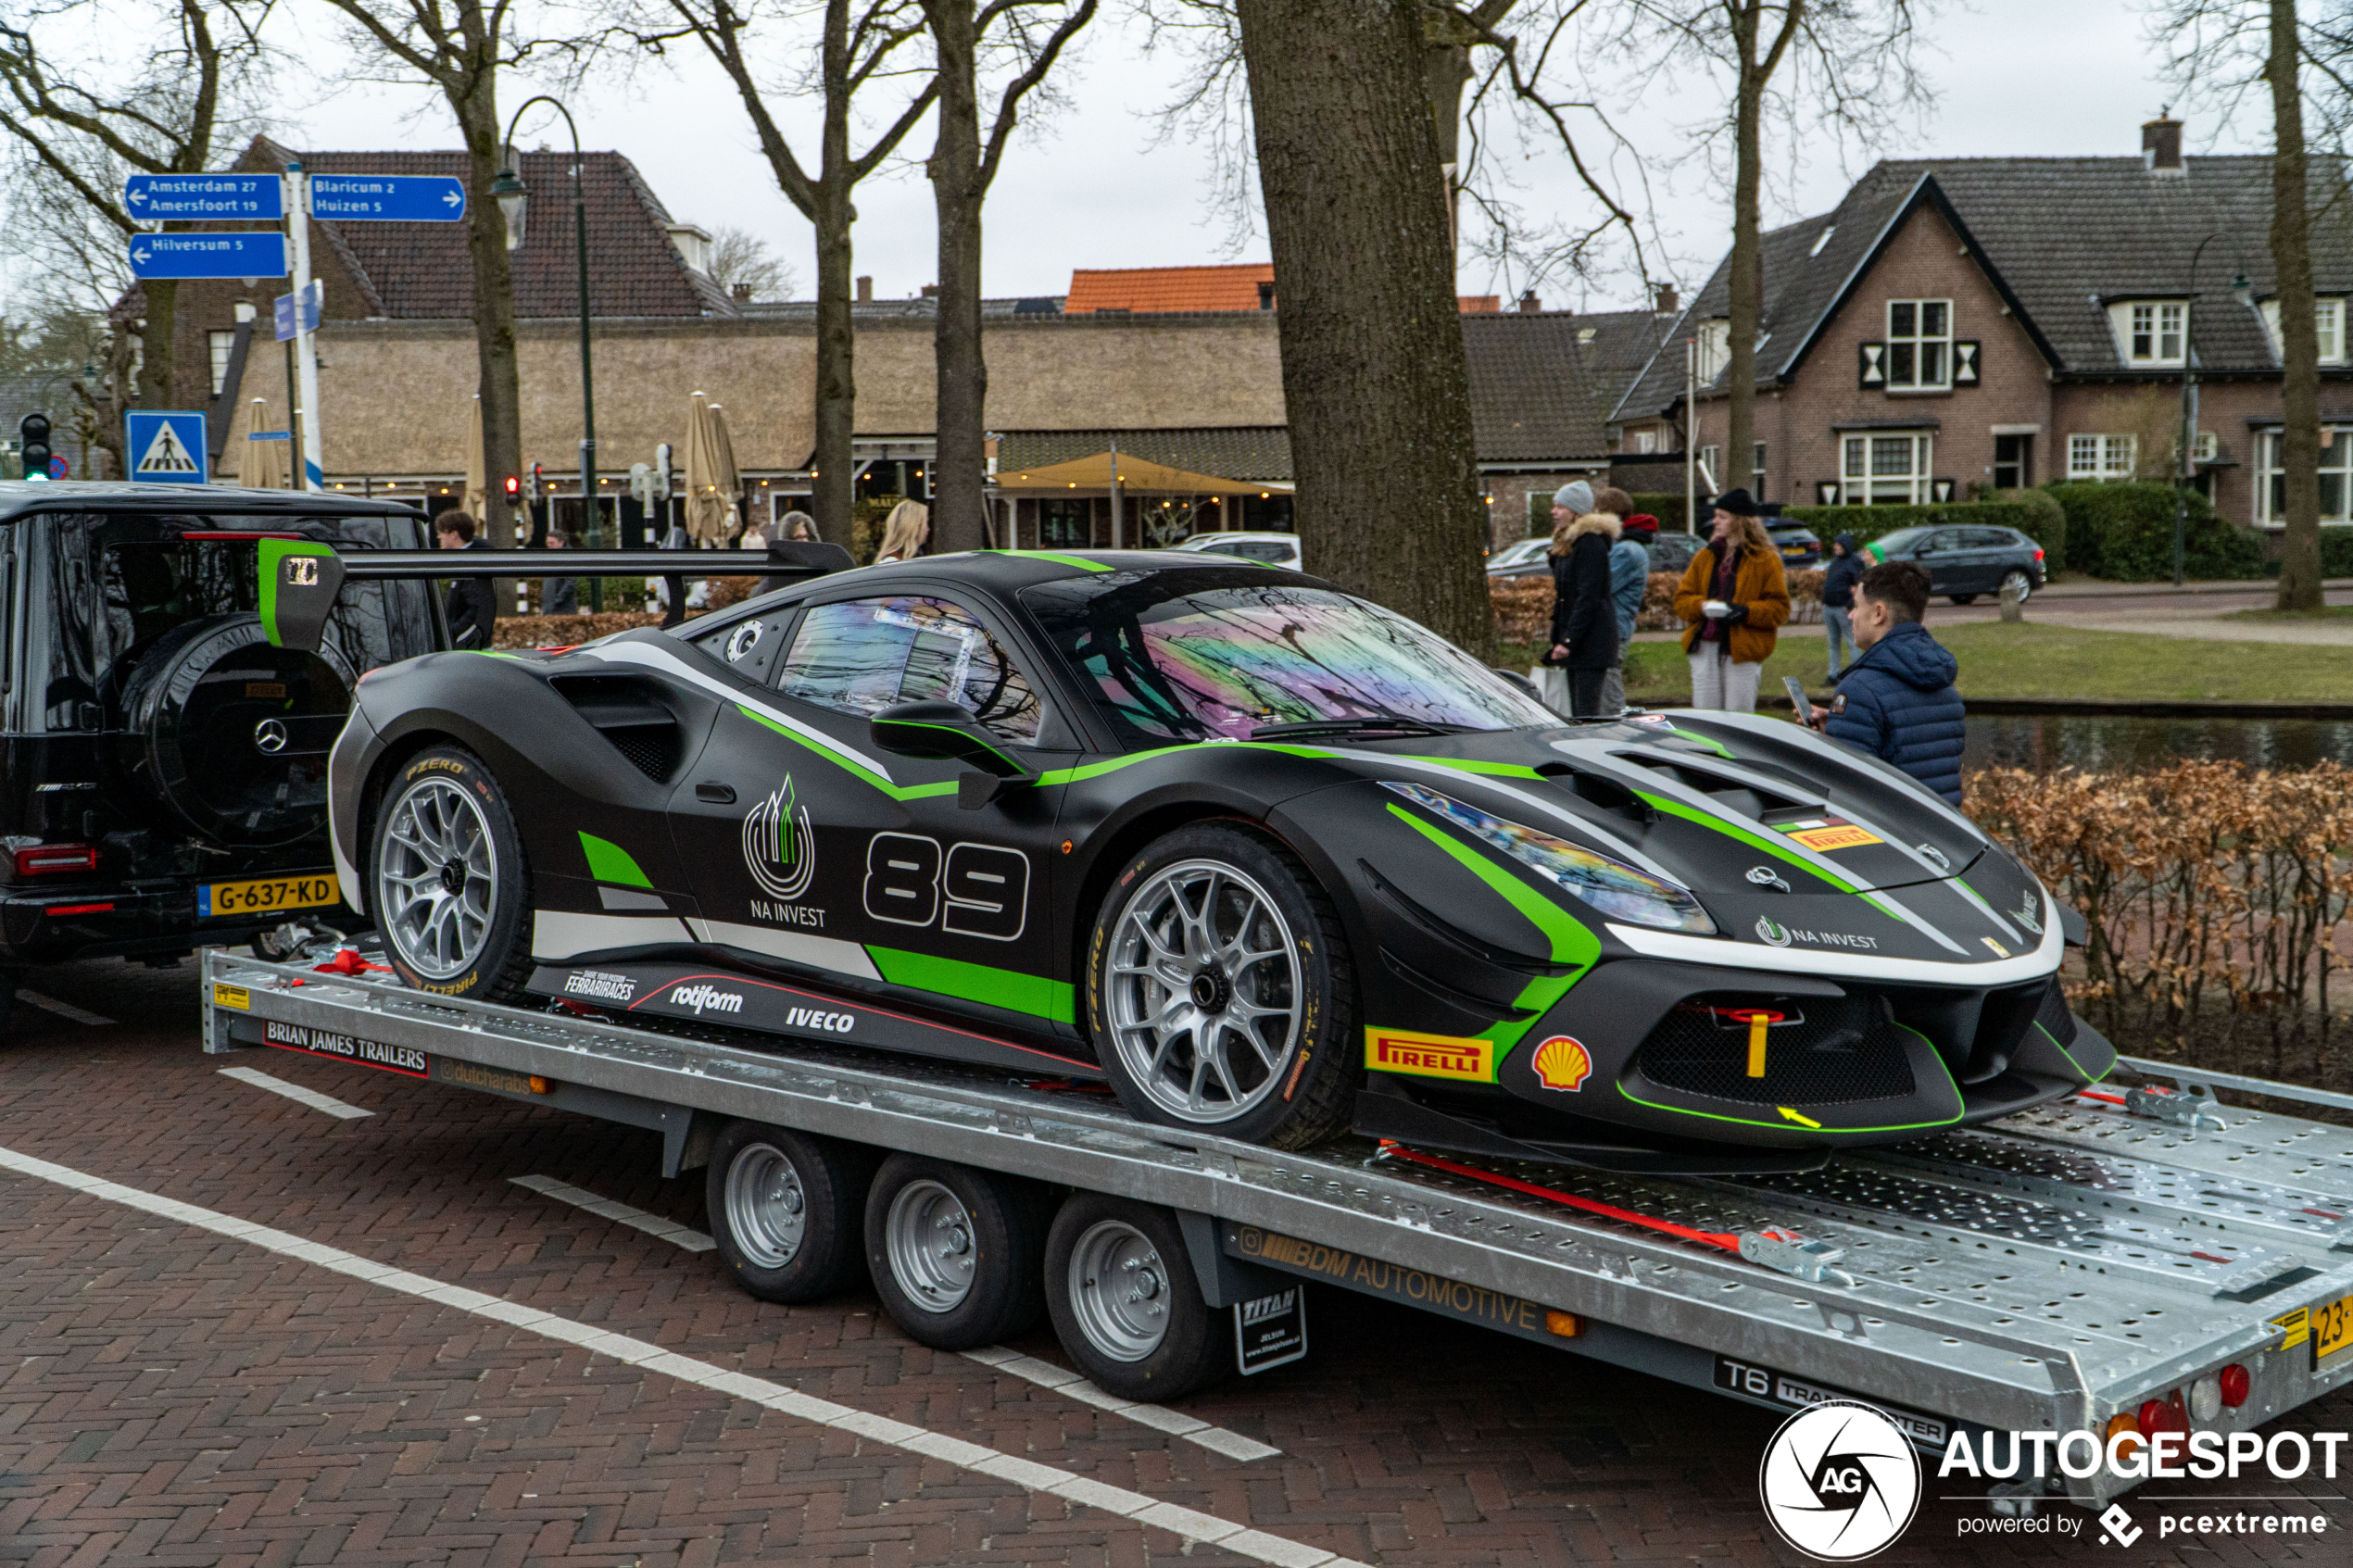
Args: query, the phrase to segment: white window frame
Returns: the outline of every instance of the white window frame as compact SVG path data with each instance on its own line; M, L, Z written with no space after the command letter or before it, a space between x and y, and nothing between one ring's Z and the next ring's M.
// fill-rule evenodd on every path
M2322 507L2320 520L2322 524L2353 523L2353 427L2323 424L2319 459ZM2283 474L2279 452L2284 432L2276 428L2256 433L2256 524L2268 528L2283 528L2286 519L2274 506L2273 492Z
M1943 392L1951 390L1954 360L1954 315L1952 299L1918 298L1886 300L1885 391L1894 392ZM1899 310L1909 309L1911 332L1899 333ZM1907 360L1902 350L1910 349L1908 376L1898 369ZM1930 332L1931 312L1941 323L1941 331Z
M1927 431L1873 431L1841 433L1841 502L1845 505L1924 504L1932 499L1934 433ZM1906 444L1905 472L1898 473L1885 466L1896 459L1898 443Z
M233 352L235 331L213 330L208 332L208 345L209 357L211 395L216 397L221 395L225 386L227 370Z
M2085 433L2072 433L2068 436L2067 478L2070 483L2087 482L2101 483L2126 482L2135 477L2138 462L2138 436L2130 434Z
M1710 387L1729 365L1730 322L1725 318L1702 320L1697 336L1694 373L1699 385Z
M2190 301L2157 298L2115 302L2108 310L2120 362L2134 368L2180 369L2185 362L2185 349L2188 339Z
M2347 351L2347 300L2340 296L2325 296L2316 299L2315 312L2319 351L2318 363L2326 366L2342 366L2348 362ZM2276 358L2284 358L2284 345L2280 327L2279 302L2276 297L2262 301L2259 307L2268 338Z
M1708 489L1715 489L1718 483L1718 476L1720 470L1719 458L1720 448L1717 445L1710 445L1700 447L1697 457L1697 466L1700 471L1700 477Z
M1761 501L1767 495L1768 459L1768 445L1764 440L1753 441L1750 483L1753 497Z

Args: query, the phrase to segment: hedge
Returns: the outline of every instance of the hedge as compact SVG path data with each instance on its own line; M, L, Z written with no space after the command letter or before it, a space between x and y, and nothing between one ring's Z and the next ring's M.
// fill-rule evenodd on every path
M2336 526L2323 526L2321 531L2321 552L2322 571L2324 578L2353 577L2353 527Z
M2172 576L2172 536L2179 494L2174 486L2159 483L2054 483L2044 487L2065 512L2068 559L2076 569L2103 579L2126 582L2164 582ZM2254 533L2221 518L2203 495L2188 491L2184 575L2198 580L2251 579L2264 576L2265 546Z

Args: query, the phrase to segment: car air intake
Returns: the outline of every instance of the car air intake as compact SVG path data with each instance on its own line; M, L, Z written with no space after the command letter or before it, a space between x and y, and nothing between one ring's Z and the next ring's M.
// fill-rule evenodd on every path
M1902 1098L1914 1093L1915 1081L1903 1036L1883 1001L1876 997L1778 997L1707 992L1691 997L1668 1011L1641 1045L1636 1060L1642 1074L1662 1087L1730 1102L1787 1106L1831 1104Z
M2061 1047L2070 1046L2076 1038L2077 1026L2058 976L2054 972L2044 992L2033 1019Z
M650 684L631 676L561 676L549 682L623 757L649 779L665 781L681 761L682 734L675 714L656 696Z

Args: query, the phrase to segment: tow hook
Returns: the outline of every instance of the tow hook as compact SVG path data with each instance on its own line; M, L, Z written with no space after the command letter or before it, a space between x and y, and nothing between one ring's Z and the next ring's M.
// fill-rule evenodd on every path
M2220 1116L2212 1093L2200 1087L2171 1091L2133 1087L2126 1091L2127 1111L2195 1130L2202 1126L2218 1132L2227 1130L2227 1124Z
M1857 1282L1850 1273L1834 1266L1843 1255L1843 1249L1820 1240L1809 1240L1787 1231L1743 1231L1738 1237L1738 1255L1754 1264L1808 1282L1855 1288Z

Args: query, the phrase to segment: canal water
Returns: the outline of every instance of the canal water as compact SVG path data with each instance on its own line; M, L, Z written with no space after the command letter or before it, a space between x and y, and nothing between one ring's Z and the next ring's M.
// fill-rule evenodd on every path
M2007 766L2045 771L2065 767L2101 771L2142 771L2182 759L2234 759L2260 769L2296 769L2327 759L2353 766L2353 721L2276 718L2157 718L2095 715L1971 715L1967 721L1964 768Z

